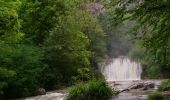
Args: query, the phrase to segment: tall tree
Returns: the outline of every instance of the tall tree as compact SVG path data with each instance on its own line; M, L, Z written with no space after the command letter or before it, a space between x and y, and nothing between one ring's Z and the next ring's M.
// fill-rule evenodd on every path
M48 37L50 31L55 27L56 23L59 23L59 17L62 16L66 16L67 12L67 9L69 9L67 5L68 0L65 1L61 0L29 0L25 0L22 5L21 8L20 12L20 16L23 21L22 26L22 32L26 34L26 37L28 37L32 39L37 45L39 45L43 43L46 37Z
M1 96L4 92L4 87L5 89L8 85L8 82L9 78L15 75L15 71L13 71L6 67L5 64L4 59L5 61L4 55L9 52L11 51L11 46L12 46L16 43L17 43L20 38L21 35L19 31L20 25L19 23L17 11L19 3L15 0L8 1L4 0L0 1L0 60L1 58L0 65L0 99L1 97Z

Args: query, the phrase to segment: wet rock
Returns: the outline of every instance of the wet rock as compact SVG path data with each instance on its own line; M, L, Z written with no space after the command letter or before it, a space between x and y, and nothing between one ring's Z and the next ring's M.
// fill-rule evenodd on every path
M149 84L148 82L148 87L151 88L155 88L155 83L151 82Z
M155 83L151 82L145 82L143 88L143 90L153 89L155 87Z
M117 92L119 93L126 92L130 91L130 89L124 89L122 90Z
M148 90L149 89L148 86L144 86L142 90Z
M132 87L130 88L133 89L138 89L142 88L142 90L146 90L150 89L155 88L155 83L151 82L139 82L141 83L137 83Z
M45 95L46 94L46 90L43 88L39 88L37 91L37 95Z
M144 84L142 83L137 83L136 85L131 88L132 89L137 89L145 87L144 86Z

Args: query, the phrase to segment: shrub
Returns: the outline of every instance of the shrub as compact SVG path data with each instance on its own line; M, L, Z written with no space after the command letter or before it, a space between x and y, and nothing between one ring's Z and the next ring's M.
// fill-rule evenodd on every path
M66 99L67 100L106 100L110 98L114 95L114 92L112 90L107 84L105 80L101 80L97 81L98 80L93 80L91 81L87 82L89 83L82 83L77 85L73 87L69 90L69 93Z
M14 76L7 81L8 85L4 90L4 94L3 95L5 100L8 98L8 99L21 97L32 96L41 83L39 83L39 79L41 78L40 74L44 68L44 66L41 60L43 55L39 48L35 46L25 45L18 45L10 51L2 54L0 54L0 57L3 61L4 62L0 64L6 68L15 72L15 76Z
M84 82L88 82L90 80L94 80L95 79L96 80L101 79L105 79L103 75L99 72L91 68L85 67L83 68L78 68L77 71L76 71L74 76L72 76L71 81L72 85L75 84L73 85Z
M1 100L4 93L4 87L5 89L8 85L8 80L12 78L13 78L13 77L15 74L15 72L11 70L9 70L0 66L0 100Z
M165 80L167 81L162 82L160 86L158 88L159 91L165 91L170 90L170 80Z
M164 99L161 93L157 92L149 94L148 99L149 100L163 100Z

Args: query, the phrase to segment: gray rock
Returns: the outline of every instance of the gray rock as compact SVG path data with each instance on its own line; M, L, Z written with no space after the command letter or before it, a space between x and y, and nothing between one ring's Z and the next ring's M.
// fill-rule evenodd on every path
M137 84L130 89L137 89L145 87L144 86L144 84L143 83L139 83Z
M46 94L46 90L43 88L39 88L37 91L37 95L45 95Z
M148 82L148 87L151 88L155 88L155 83L151 82L149 84Z

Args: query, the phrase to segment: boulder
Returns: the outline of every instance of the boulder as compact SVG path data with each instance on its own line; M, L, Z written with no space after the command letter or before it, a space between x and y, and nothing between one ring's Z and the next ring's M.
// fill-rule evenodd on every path
M137 89L145 87L144 86L144 84L142 83L138 83L132 87L130 88L133 89Z
M149 88L155 88L155 83L151 82L149 82L148 85Z
M46 90L43 88L39 88L37 91L37 95L45 95L46 94Z
M143 83L144 85L142 90L146 90L155 88L155 83L151 82L147 82Z
M141 90L146 90L151 89L147 86L149 85L144 85L143 89Z

